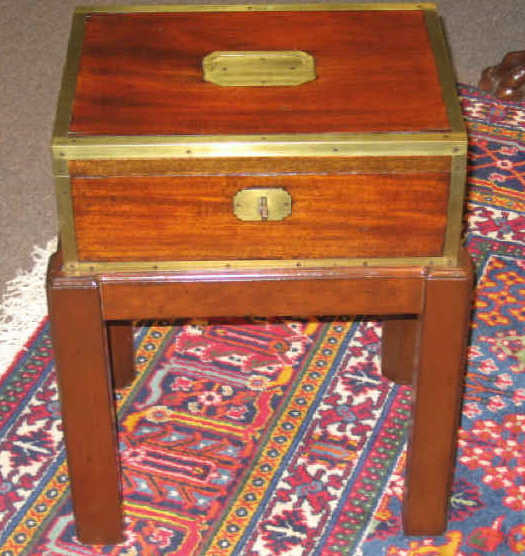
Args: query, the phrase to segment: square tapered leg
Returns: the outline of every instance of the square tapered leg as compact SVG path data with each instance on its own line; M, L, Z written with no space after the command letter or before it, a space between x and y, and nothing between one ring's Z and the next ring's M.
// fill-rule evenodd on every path
M71 285L59 280L50 272L48 279L48 299L58 382L62 409L63 425L78 538L81 542L107 544L117 543L122 540L122 525L117 436L108 353L107 333L102 316L99 292L96 282L88 277Z
M453 273L430 272L425 281L424 308L418 319L416 367L413 379L414 399L412 411L412 423L409 438L403 519L405 533L413 535L437 535L445 532L447 521L448 500L453 474L456 449L456 438L459 422L464 380L464 363L471 305L472 273L469 261L465 260L464 266Z

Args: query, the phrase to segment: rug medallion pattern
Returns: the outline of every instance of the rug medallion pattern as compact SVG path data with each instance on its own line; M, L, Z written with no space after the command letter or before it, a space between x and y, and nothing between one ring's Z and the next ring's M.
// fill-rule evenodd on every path
M189 321L173 323L137 323L136 338L137 378L131 386L117 393L126 541L118 546L85 547L75 540L48 321L42 323L0 384L0 556L29 555L205 555L218 556L386 555L391 556L513 554L525 553L525 302L524 130L525 112L523 105L499 103L466 86L460 90L470 136L467 246L477 266L477 282L457 469L451 499L449 530L438 538L403 537L400 516L405 458L405 435L410 412L411 388L392 385L380 375L381 324L359 318Z

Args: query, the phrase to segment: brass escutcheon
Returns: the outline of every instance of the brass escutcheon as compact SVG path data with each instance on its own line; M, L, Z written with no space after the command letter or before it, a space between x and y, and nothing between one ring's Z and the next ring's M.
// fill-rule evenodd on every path
M291 214L292 202L290 194L283 188L255 188L242 189L236 193L233 199L233 211L236 217L244 221L279 221L284 219Z

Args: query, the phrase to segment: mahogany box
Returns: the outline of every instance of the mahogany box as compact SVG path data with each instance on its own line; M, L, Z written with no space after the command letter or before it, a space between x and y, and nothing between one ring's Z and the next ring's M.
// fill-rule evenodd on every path
M346 4L196 6L190 5L78 8L74 15L52 146L65 271L71 274L98 271L255 267L312 267L364 265L457 265L462 216L467 142L441 22L433 4Z

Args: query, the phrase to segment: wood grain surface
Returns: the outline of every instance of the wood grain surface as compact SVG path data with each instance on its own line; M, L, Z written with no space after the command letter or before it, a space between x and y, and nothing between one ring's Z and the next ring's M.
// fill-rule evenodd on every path
M80 542L99 544L116 544L122 540L122 515L120 495L120 476L116 419L110 375L110 362L108 358L107 332L102 313L99 288L95 280L89 277L77 279L74 286L65 287L55 278L61 257L51 257L48 271L47 292L54 352L55 356L65 442L68 456L68 469L71 482L73 507L76 519L77 535Z
M422 11L321 11L311 12L97 14L87 18L70 131L75 134L139 135L144 134L240 134L405 131L449 130L449 125ZM203 81L201 63L203 56L218 50L236 51L265 50L303 50L315 57L317 80L296 87L222 87Z
M80 261L287 259L354 257L438 256L442 250L445 229L448 192L448 172L423 174L309 175L247 176L142 176L99 178L72 177L72 191L77 247ZM239 220L233 213L233 197L238 190L252 187L284 187L292 197L292 214L283 221L249 222Z
M414 375L417 358L417 351L416 347L418 335L418 322L414 315L401 315L403 316L384 318L382 325L382 346L381 359L382 367L381 369L383 376L399 384L411 384Z
M331 313L381 315L387 313L415 313L421 310L423 302L423 278L370 277L366 279L358 278L322 278L312 277L300 279L268 280L261 279L207 282L198 280L189 282L161 280L142 283L136 279L130 278L119 282L109 281L101 284L105 315L109 318L120 319L167 319L176 317L233 317L272 315L286 315L317 316Z
M48 291L54 348L56 355L68 459L78 535L82 542L108 544L117 543L123 537L119 487L119 471L113 401L110 390L110 362L119 367L112 372L125 382L129 377L129 362L132 358L130 328L123 322L129 319L209 316L354 314L383 315L414 314L418 320L392 320L386 338L387 375L405 382L410 378L415 396L409 437L403 522L405 533L411 535L438 535L445 531L463 381L465 345L467 337L473 272L469 257L462 250L459 267L339 268L168 272L110 273L87 276L72 276L61 271L61 253L51 259L48 276ZM112 339L108 346L107 329Z
M270 157L181 158L72 160L67 163L70 176L87 176L174 175L242 175L303 174L323 175L328 174L408 174L450 171L451 160L450 156L348 156L318 157L289 157L278 156Z
M403 514L404 531L408 535L441 535L446 529L450 493L452 484L461 404L464 386L465 358L470 318L473 277L473 267L469 255L462 250L460 260L463 276L451 277L438 270L430 269L425 284L424 310L419 316L418 330L416 334L416 356L412 382L414 399L412 408L411 429L409 433Z

